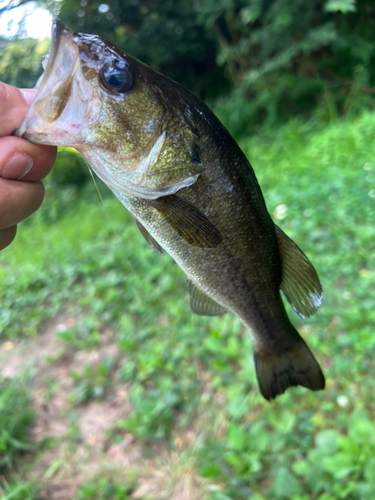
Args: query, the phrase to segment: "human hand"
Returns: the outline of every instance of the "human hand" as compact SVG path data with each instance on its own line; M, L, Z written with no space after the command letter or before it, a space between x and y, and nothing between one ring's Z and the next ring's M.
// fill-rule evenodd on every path
M56 157L56 147L32 144L23 139L9 135L21 124L38 91L30 89L18 89L0 82L0 251L12 242L16 234L16 225L29 216L39 208L44 198L44 188L41 180L50 172Z

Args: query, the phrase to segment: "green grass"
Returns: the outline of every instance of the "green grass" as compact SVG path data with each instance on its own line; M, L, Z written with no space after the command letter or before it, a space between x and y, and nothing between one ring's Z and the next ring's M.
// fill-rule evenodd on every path
M25 386L21 381L2 378L0 381L0 474L3 474L13 469L19 455L28 451L32 448L29 443L29 437L30 425L33 419L33 413L31 405L31 398Z
M325 292L324 303L316 315L303 323L288 306L290 316L323 366L327 380L327 389L320 393L311 393L299 388L291 390L270 405L261 399L257 389L249 335L231 313L221 318L202 318L190 314L185 276L168 256L160 257L148 247L128 214L116 200L105 196L104 206L82 190L79 200L74 199L74 190L56 194L56 188L47 193L46 207L32 221L21 225L15 244L0 253L0 295L3 306L0 312L0 333L6 339L36 335L44 329L44 322L63 310L79 313L79 322L57 335L71 349L96 349L105 329L110 327L121 355L118 362L108 359L73 376L74 386L70 404L79 405L91 398L106 398L113 384L128 383L133 410L130 416L117 422L111 437L116 440L129 431L148 449L163 441L173 448L177 437L187 429L193 429L196 437L194 448L195 468L204 480L206 494L213 500L281 499L372 500L375 489L375 409L373 398L375 367L373 362L375 311L374 221L375 185L375 117L365 113L359 120L338 122L321 130L309 130L308 125L292 123L270 136L255 137L242 144L255 170L274 221L307 253L319 273ZM86 486L78 498L89 498L95 487ZM118 486L117 498L127 498Z
M82 485L73 500L97 500L98 498L101 500L130 500L134 497L130 496L134 490L133 480L129 480L127 479L120 484L115 482L107 477L103 476Z
M35 447L30 442L30 429L33 419L32 401L23 381L16 379L11 380L6 378L0 378L0 497L4 500L36 500L36 496L37 489L33 483L17 479L17 471L20 460L26 453L33 451Z
M32 482L27 482L22 480L16 480L10 483L4 481L0 486L0 492L2 500L39 500L41 496L38 496L39 487Z

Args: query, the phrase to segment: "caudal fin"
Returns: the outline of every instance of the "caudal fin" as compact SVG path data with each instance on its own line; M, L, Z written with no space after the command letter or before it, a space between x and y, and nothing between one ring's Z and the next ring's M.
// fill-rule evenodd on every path
M299 337L294 348L290 351L277 353L270 355L263 355L254 351L254 358L258 382L261 393L265 399L272 400L277 396L282 394L290 387L300 385L314 391L323 390L325 386L325 379L320 367L304 341Z

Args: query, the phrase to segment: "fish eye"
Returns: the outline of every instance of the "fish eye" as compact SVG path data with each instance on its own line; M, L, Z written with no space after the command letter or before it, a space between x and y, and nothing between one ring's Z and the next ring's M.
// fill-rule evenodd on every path
M115 59L105 63L100 70L100 80L105 89L106 89L112 93L120 94L118 93L124 93L128 91L132 88L134 79L133 76L133 72L131 66L124 61L119 59Z

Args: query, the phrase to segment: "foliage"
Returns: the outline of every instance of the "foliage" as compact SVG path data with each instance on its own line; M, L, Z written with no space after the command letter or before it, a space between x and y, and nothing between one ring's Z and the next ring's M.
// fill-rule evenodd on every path
M29 435L30 425L33 419L33 413L31 407L31 399L28 392L22 383L14 378L13 380L2 378L0 381L0 474L13 469L17 456L31 449L29 442Z
M90 172L83 157L75 150L70 148L60 148L58 151L58 155L52 172L48 180L49 184L59 189L63 186L75 186L79 188L83 186L90 178L91 180Z
M34 87L43 70L41 64L44 55L48 53L50 42L48 39L42 41L33 39L17 39L10 41L0 37L0 77L2 82L22 88Z
M134 482L131 477L129 480L115 482L104 475L95 480L82 485L73 500L130 500L133 498L132 494L134 490ZM143 500L147 500L144 497Z
M229 426L224 440L210 443L202 455L200 471L205 477L215 481L224 481L226 488L217 495L212 495L213 499L231 498L237 500L246 500L252 492L256 499L271 498L277 500L287 498L291 500L301 500L305 498L317 498L324 500L347 498L354 500L369 500L373 498L374 478L375 426L366 413L359 411L353 413L347 423L348 435L342 435L338 430L328 428L316 433L313 442L306 438L306 434L311 432L311 414L303 413L298 416L285 409L282 413L269 415L266 422L259 421L254 425L244 422L241 426L233 421ZM263 484L272 477L272 481L265 496Z
M323 500L339 499L370 500L374 491L375 409L373 401L375 294L373 213L375 194L375 118L367 112L359 118L339 121L327 127L294 121L274 133L266 132L241 144L252 161L270 212L278 225L302 247L316 267L326 292L321 309L304 324L289 308L289 314L323 366L328 384L323 393L310 393L302 389L290 390L271 404L263 401L256 385L250 338L231 313L221 318L203 318L190 314L185 277L168 256L159 256L146 244L124 207L103 192L104 206L91 188L62 190L52 182L47 190L45 206L20 228L16 241L0 254L0 301L0 330L4 340L22 335L35 335L44 330L43 321L63 311L78 318L76 324L57 334L70 350L97 350L106 329L111 330L120 358L103 360L69 376L74 383L69 405L78 411L89 398L110 399L113 385L124 385L133 407L129 415L116 421L107 438L116 443L131 433L150 454L165 442L178 451L182 443L191 442L197 471L205 481L207 497L216 500L278 499L305 500L312 498ZM124 485L101 478L81 489L79 499L91 499L95 487L122 498ZM79 426L75 420L70 431L72 441L80 440Z
M100 1L85 1L79 4L72 0L65 0L58 4L58 16L61 21L69 26L75 31L99 34L110 41L120 46L127 52L136 57L197 93L203 98L212 97L229 87L223 70L215 61L218 48L214 33L210 32L198 17L197 8L194 2L185 0L157 1L143 1L139 2L116 0L106 3L104 10Z
M306 460L297 461L293 466L295 473L307 482L312 492L329 494L347 499L349 495L354 499L363 500L372 499L375 486L375 425L366 412L358 411L353 413L348 423L348 435L342 435L334 429L326 429L319 432L315 438L315 446L307 454ZM330 487L326 488L328 483Z
M321 118L332 120L346 109L354 88L369 107L373 103L366 93L373 90L369 86L374 80L371 63L375 47L371 38L364 27L367 23L368 11L372 8L368 2L324 2L316 0L307 5L304 0L289 1L280 0L272 2L252 2L236 10L234 5L223 4L223 10L229 35L221 37L221 49L218 55L218 62L230 67L233 86L232 99L220 98L216 104L221 118L236 135L245 134L257 123L266 123L272 125L291 116L305 115L316 109Z
M20 480L16 480L10 483L6 482L0 482L0 492L2 500L40 500L40 496L38 495L39 487L32 482L27 482Z
M81 403L93 397L99 398L103 397L106 388L110 385L111 377L114 367L114 359L111 357L106 357L95 369L90 366L86 366L83 373L73 372L72 377L75 383L75 387L71 395L71 401L76 404Z

